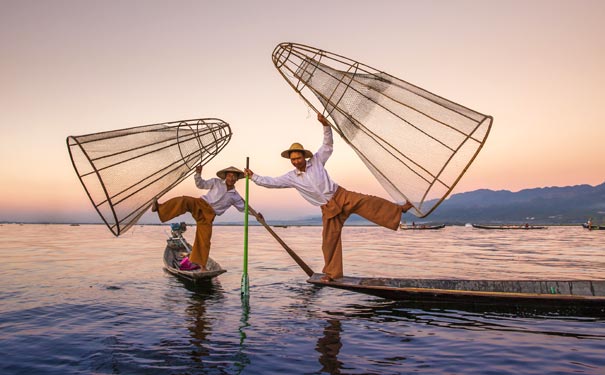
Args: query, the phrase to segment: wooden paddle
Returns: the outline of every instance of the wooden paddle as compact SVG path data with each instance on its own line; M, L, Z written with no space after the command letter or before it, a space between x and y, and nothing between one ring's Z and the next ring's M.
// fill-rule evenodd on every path
M261 214L255 211L252 207L248 207L249 211L255 216L258 222L262 224L265 228L277 241L287 252L308 276L311 277L314 273L314 271L293 251L273 230L266 222Z

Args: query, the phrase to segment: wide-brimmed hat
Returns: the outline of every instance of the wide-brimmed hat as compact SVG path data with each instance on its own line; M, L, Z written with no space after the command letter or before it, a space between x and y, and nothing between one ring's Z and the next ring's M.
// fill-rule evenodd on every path
M281 153L281 156L285 158L290 158L290 152L296 151L299 152L303 152L305 158L310 158L314 155L308 150L304 149L304 147L299 143L293 143L290 147L290 148L286 150Z
M216 175L220 178L224 180L226 177L226 173L230 172L238 174L237 175L238 179L240 179L244 177L244 172L237 168L232 166L229 167L221 170L216 173Z

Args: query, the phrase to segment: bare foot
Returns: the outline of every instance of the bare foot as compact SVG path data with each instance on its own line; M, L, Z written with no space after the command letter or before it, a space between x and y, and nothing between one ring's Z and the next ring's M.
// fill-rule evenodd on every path
M158 211L158 207L159 205L157 199L158 198L154 198L152 202L151 212L152 210L152 212L156 212Z
M330 282L334 280L328 275L325 275L320 278L321 283L322 282Z
M407 199L405 204L401 206L402 212L405 213L411 208L414 206L410 203L411 202L407 201Z

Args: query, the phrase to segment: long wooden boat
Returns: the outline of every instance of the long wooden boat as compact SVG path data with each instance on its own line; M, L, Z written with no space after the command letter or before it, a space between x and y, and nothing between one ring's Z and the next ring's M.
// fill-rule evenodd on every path
M537 226L524 224L522 225L500 225L496 226L488 225L484 225L472 224L472 228L483 229L508 230L526 230L543 229L547 229L547 226Z
M445 224L437 225L426 225L422 224L414 225L409 226L411 225L400 224L400 229L403 230L436 230L445 228Z
M576 305L588 305L599 308L605 315L605 280L469 280L447 279L410 279L388 278L346 277L328 282L320 281L323 274L315 273L306 281L310 283L353 291L395 300L404 300L426 302L434 301L479 304L503 304Z
M589 227L587 223L584 223L582 224L583 228L593 230L605 230L605 226L603 225L591 225L589 229Z
M200 269L190 271L182 270L180 268L180 263L184 256L187 256L190 252L191 246L182 236L182 232L173 229L172 236L167 239L167 244L163 255L164 267L165 270L183 280L193 282L211 279L221 274L227 272L217 262L210 258L209 257L206 267L208 271L203 271Z

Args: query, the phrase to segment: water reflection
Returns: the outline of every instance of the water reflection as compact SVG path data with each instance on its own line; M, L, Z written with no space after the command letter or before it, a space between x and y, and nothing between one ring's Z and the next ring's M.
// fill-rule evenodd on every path
M235 355L235 367L237 370L237 374L239 374L250 364L250 360L246 354L246 349L245 340L247 336L246 333L246 329L250 326L249 322L250 306L249 294L245 295L241 294L241 304L242 312L238 329L240 339L237 353Z
M201 370L205 373L230 373L241 374L251 362L247 354L246 331L251 328L249 323L250 307L249 297L241 297L241 312L238 324L229 323L229 319L237 316L231 312L238 305L231 305L219 280L215 278L210 281L192 283L184 280L178 282L190 292L189 298L186 303L185 311L187 318L186 327L191 337L189 350L192 364L191 369ZM234 328L231 335L225 331L223 326L237 327L237 332ZM219 332L218 336L214 331Z
M560 311L553 312L552 308L541 308L537 306L505 306L457 305L447 304L443 306L415 302L378 300L373 303L361 305L357 304L349 305L342 311L342 315L348 318L363 318L380 323L394 323L408 321L417 324L455 329L479 331L517 332L521 333L553 336L572 337L580 339L592 339L605 340L605 332L584 330L586 322L605 322L605 317L600 310L590 315L566 314ZM573 323L582 323L577 325Z
M332 374L341 374L342 362L338 360L338 355L343 345L342 345L340 333L342 332L341 322L337 319L328 319L323 331L323 337L319 338L315 350L320 353L319 362L322 366L320 372L326 372Z
M180 285L190 292L185 305L184 312L186 317L185 328L188 330L191 337L190 344L186 350L189 354L193 368L200 369L206 369L213 366L208 360L214 355L213 348L215 344L210 337L216 327L213 327L214 320L209 313L208 308L215 309L219 306L224 303L224 292L218 280L205 280L194 283L186 280L176 279Z
M192 352L192 358L194 362L200 361L203 357L208 357L210 353L209 349L206 345L208 335L211 333L212 327L211 322L207 319L206 306L207 296L194 293L192 296L185 310L186 313L189 317L188 321L189 325L187 328L190 332L192 338L191 343L198 349L193 351Z
M506 345L507 340L516 338L522 335L529 342L547 342L551 350L559 350L557 346L569 339L583 341L588 340L599 346L598 342L605 342L605 316L595 317L558 315L550 310L545 310L516 307L490 309L485 306L477 306L475 310L469 308L457 310L450 305L439 307L432 305L377 299L371 299L361 303L349 303L336 307L324 305L322 311L309 311L312 317L323 320L323 328L316 341L315 351L319 353L317 360L320 366L318 373L341 374L352 367L364 372L370 365L365 361L369 357L389 366L407 365L412 367L419 358L425 358L421 348L428 342L437 345L469 345L460 341L459 337L467 337L471 343L476 340L491 344L493 339L503 340L503 349ZM371 354L373 340L378 340L385 346L380 352ZM341 301L347 299L348 295L341 295L331 300ZM593 353L584 353L587 359ZM433 333L439 335L431 339Z

